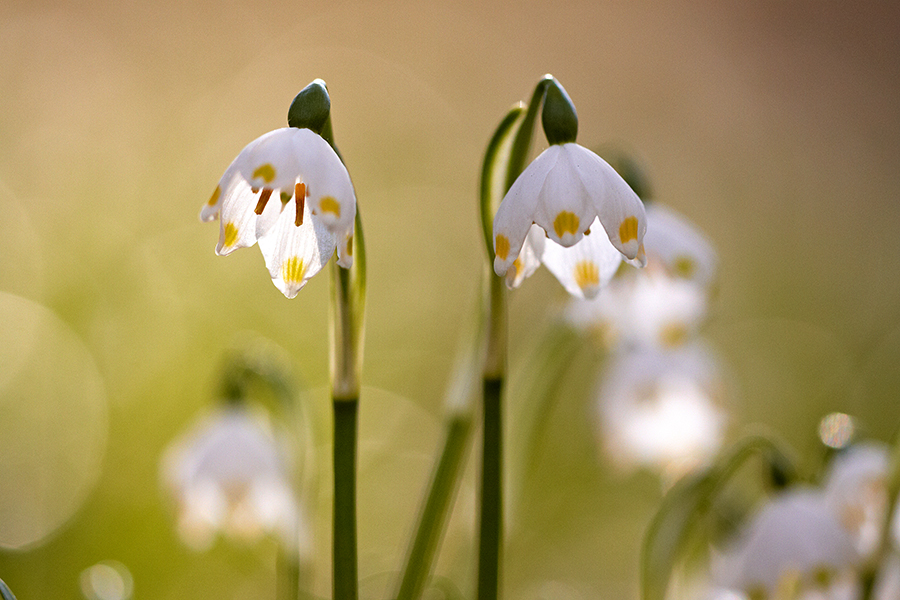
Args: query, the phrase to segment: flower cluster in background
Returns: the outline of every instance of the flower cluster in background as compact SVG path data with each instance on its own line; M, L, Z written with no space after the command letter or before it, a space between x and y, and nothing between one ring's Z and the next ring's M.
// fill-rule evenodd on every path
M713 456L722 444L728 419L724 404L725 388L716 354L698 333L707 318L716 275L717 255L705 236L683 217L654 201L646 209L648 226L644 242L647 266L641 270L621 268L594 300L571 300L565 314L571 325L590 334L608 350L607 364L600 374L596 395L598 428L606 455L623 470L643 466L659 470L669 482Z

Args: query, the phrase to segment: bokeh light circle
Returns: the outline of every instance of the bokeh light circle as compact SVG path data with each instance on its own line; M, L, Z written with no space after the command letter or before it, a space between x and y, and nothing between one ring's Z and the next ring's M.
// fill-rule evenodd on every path
M77 511L98 478L108 432L108 407L103 384L91 355L77 336L53 313L39 304L12 294L0 293L0 447L0 549L27 549L39 544L59 528Z

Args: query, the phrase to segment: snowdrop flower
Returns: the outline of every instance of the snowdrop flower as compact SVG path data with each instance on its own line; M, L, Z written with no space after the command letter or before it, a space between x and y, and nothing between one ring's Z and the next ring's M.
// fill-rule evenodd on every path
M566 309L566 319L577 328L598 332L607 345L627 348L644 347L665 349L677 347L694 338L706 318L708 310L708 296L702 288L686 280L672 278L657 268L649 267L650 271L613 279L598 298L588 301L572 302Z
M290 547L295 547L298 539L298 507L289 479L283 453L271 431L259 417L242 408L222 409L202 420L168 449L163 461L163 478L175 495L179 513L178 531L184 542L198 551L210 547L219 531L241 539L254 540L264 533L274 534Z
M762 507L746 526L734 544L722 554L714 556L712 567L714 577L726 587L741 591L752 600L803 598L829 600L850 600L858 596L858 585L854 572L858 557L852 541L823 496L818 491L796 488L774 498Z
M530 276L543 263L570 294L577 298L588 299L594 298L610 281L622 262L622 255L609 241L606 236L600 235L585 236L579 243L567 248L545 238L544 231L536 225L532 225L519 254L506 274L507 286L511 289L518 287L524 279ZM595 219L594 227L600 228L599 220Z
M289 298L293 298L311 277L322 269L337 249L339 265L348 269L352 264L352 236L356 213L356 197L347 169L329 143L309 128L285 127L267 133L248 144L229 166L200 215L202 222L221 217L220 234L215 253L224 256L239 248L251 246L258 242L274 284ZM327 97L323 83L317 80L303 91L312 90Z
M704 234L686 219L673 210L655 202L647 205L646 209L648 229L644 242L649 262L658 264L672 277L684 279L698 284L707 289L714 283L718 265L718 257L712 245Z
M571 247L578 243L596 227L602 227L613 247L627 258L644 263L643 239L647 226L643 204L636 194L608 163L591 151L575 143L577 120L571 101L560 85L554 79L546 91L542 116L544 129L551 146L538 156L517 178L500 204L493 222L494 269L497 275L515 281L520 267L524 273L529 265L522 264L510 275L510 271L520 255L532 225L537 225L551 241L565 247ZM582 256L569 270L568 278L590 281L585 287L591 293L599 284L602 264ZM582 269L579 276L574 269Z
M887 479L889 456L888 449L882 445L870 443L852 445L836 455L831 462L824 483L825 496L830 506L850 535L860 556L868 558L876 551L883 531L888 503Z
M609 457L622 468L645 466L659 469L672 478L679 476L710 459L721 446L728 417L720 404L723 387L716 364L711 354L700 346L694 345L667 352L645 349L616 355L603 374L598 392L598 414L601 437Z
M678 346L693 337L705 320L708 312L709 290L715 275L717 259L715 252L702 234L672 211L654 203L647 207L648 232L644 240L648 263L644 271L621 273L610 281L603 294L590 302L573 301L567 309L567 318L577 328L598 331L609 345L642 346L665 348Z

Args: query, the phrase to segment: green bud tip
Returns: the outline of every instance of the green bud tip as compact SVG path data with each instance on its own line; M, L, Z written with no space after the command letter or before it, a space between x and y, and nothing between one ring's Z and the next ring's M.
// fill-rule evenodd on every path
M545 76L547 83L542 113L542 125L548 141L551 145L568 143L576 141L578 122L575 107L567 93L558 81L550 76Z
M325 82L320 79L316 79L299 92L293 101L288 112L288 126L298 128L307 128L321 135L322 130L330 116L330 99Z

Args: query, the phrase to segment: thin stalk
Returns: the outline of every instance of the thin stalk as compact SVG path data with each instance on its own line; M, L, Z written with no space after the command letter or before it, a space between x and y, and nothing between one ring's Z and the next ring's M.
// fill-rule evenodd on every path
M358 401L343 400L334 402L334 502L333 529L334 534L333 557L333 600L358 600L356 516L356 452Z
M333 568L333 600L358 600L356 512L356 464L357 424L362 353L365 288L365 253L360 215L357 209L355 229L352 244L355 253L353 265L349 270L333 264L331 351L331 386L334 416L334 447Z
M449 420L441 454L432 474L431 483L427 497L419 518L419 523L408 554L396 600L414 600L420 598L431 571L433 560L446 525L446 515L458 484L460 472L463 464L473 420L467 415L459 415Z
M486 377L484 381L483 398L483 442L480 499L481 510L479 536L478 582L477 593L478 600L496 600L499 596L499 586L503 531L502 496L502 402L503 378L490 378Z

